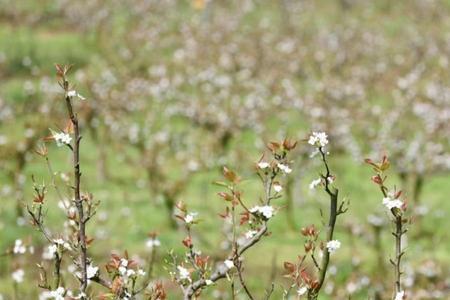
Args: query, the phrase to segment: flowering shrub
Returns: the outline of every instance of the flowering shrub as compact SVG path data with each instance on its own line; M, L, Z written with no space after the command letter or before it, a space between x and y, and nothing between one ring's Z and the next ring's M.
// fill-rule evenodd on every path
M243 193L239 188L242 179L233 171L223 166L223 174L225 181L219 181L215 183L227 190L217 194L226 204L225 210L221 215L225 222L231 223L232 233L229 242L231 246L230 252L225 260L214 265L210 261L209 256L204 256L195 246L191 233L191 228L199 222L196 213L189 212L183 204L178 205L181 214L176 216L184 222L187 233L187 237L183 241L183 245L188 249L185 259L180 263L174 255L172 265L174 269L171 273L173 280L179 284L183 292L184 299L191 299L200 295L201 291L221 279L226 278L231 282L233 298L236 293L234 280L238 280L249 299L254 299L253 294L246 285L243 274L244 264L244 255L249 249L257 244L262 238L268 234L270 219L276 214L276 208L272 207L272 202L281 197L282 184L276 179L282 174L291 174L288 157L289 152L296 147L296 143L285 139L282 143L274 142L269 143L268 147L271 152L271 159L266 160L264 154L256 165L256 171L261 181L264 193L259 205L255 205L250 208L248 203L242 198ZM270 298L270 293L265 297Z
M74 192L69 199L64 199L58 186L53 186L60 198L61 205L66 214L65 232L52 233L45 223L44 207L46 203L47 185L34 184L35 194L32 205L27 207L32 223L42 234L50 245L46 249L42 256L44 259L53 261L53 283L48 282L47 271L43 265L38 265L40 270L40 278L39 287L45 290L40 294L40 299L64 299L68 297L74 299L90 299L94 296L89 294L87 289L90 282L94 282L107 288L111 293L102 294L102 299L134 299L136 295L144 291L150 283L148 280L141 280L147 273L139 268L137 262L129 259L127 253L122 257L112 254L111 259L106 268L111 280L106 279L101 276L99 267L94 265L93 259L89 257L88 248L94 240L86 235L86 225L95 215L99 202L95 202L91 194L83 193L81 189L81 165L80 156L81 134L74 101L78 98L84 100L86 99L74 91L66 77L72 66L56 65L59 84L64 91L64 98L69 121L65 129L60 132L51 131L51 136L44 139L50 141L54 140L58 147L66 146L72 154L73 184L69 184L70 190ZM63 260L68 255L73 265L71 272L78 283L78 287L71 289L63 285L65 281L62 276L61 268ZM49 171L53 175L46 145L41 145L36 152L46 159ZM161 286L156 285L148 298L158 295L159 299L164 299L165 294ZM13 280L18 283L23 281L24 272L21 268L12 273ZM26 251L21 241L17 241L14 247L13 253L22 253ZM137 283L142 281L143 287L137 288ZM152 238L154 246L156 240Z

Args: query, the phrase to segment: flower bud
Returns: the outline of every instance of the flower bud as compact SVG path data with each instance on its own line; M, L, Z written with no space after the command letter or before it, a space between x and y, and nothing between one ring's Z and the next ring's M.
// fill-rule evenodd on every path
M377 184L380 185L384 182L383 181L380 175L376 175L372 177L372 181Z
M307 241L309 242L306 242L304 246L305 252L309 252L313 247L313 245L311 241Z
M190 248L193 246L192 241L192 240L189 236L185 238L185 240L184 238L182 242L185 247Z

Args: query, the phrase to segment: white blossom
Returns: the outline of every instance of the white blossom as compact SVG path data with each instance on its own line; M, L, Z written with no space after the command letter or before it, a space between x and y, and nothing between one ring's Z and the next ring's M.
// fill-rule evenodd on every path
M209 279L206 279L205 281L206 285L212 285L213 283L213 281Z
M230 269L234 267L234 265L233 261L227 259L227 260L224 261L224 265L228 268L226 269Z
M270 219L274 214L274 208L271 206L265 205L267 206L256 206L250 209L249 211L252 213L258 213L262 215L267 219Z
M326 133L324 132L313 132L308 141L309 144L314 146L323 147L327 145L328 143L328 137Z
M58 239L54 240L55 244L62 246L63 248L67 250L71 250L71 247L69 243L60 238L61 239Z
M321 184L322 180L323 179L319 178L314 180L309 184L309 189L313 190L314 189Z
M53 245L50 245L44 250L42 254L42 258L45 260L49 260L53 259L54 256L57 251L57 246L55 244L51 244Z
M200 167L198 162L194 160L190 160L187 164L187 167L189 171L197 171L199 168Z
M26 252L26 248L22 241L23 240L18 239L14 241L16 242L15 243L13 251L14 254L24 254Z
M58 147L60 147L64 145L68 145L70 144L72 140L71 136L67 133L63 132L56 132L52 130L51 129L53 139L54 139Z
M120 265L126 268L127 266L128 268L128 260L124 258L121 258L120 263Z
M122 276L125 275L126 275L127 269L127 268L123 266L119 266L118 270L119 272Z
M58 201L58 204L57 204L60 209L64 210L64 211L70 207L70 201L68 199L64 199L66 200Z
M128 275L128 268L127 270L128 264L128 260L124 258L121 258L120 260L120 264L118 270L121 276L127 277Z
M54 243L59 245L63 245L65 241L63 239L59 238L60 239L54 239L53 241Z
M64 300L64 296L65 290L63 287L59 287L55 290L51 291L45 291L40 294L39 299L40 300L52 299L57 300Z
M60 175L61 179L65 182L67 182L71 179L70 178L66 173L61 173Z
M346 285L346 289L349 294L353 294L354 293L358 290L359 286L357 282L351 281Z
M273 216L274 210L272 206L262 206L261 208L260 206L260 211L263 215L265 217L268 219L269 219Z
M147 248L152 249L155 247L159 247L161 244L159 240L155 238L154 238L147 240L146 245Z
M122 300L131 300L131 294L129 292L125 291L125 295L120 299Z
M75 90L71 90L67 92L67 96L70 97L77 97L81 100L85 100L86 98L81 95L76 91Z
M337 240L332 240L328 242L327 241L326 247L329 253L331 254L335 252L336 250L340 248L341 244L341 242Z
M189 271L185 268L181 266L177 266L178 272L179 272L179 276L181 280L185 280L186 279L190 281L190 275Z
M97 275L99 268L91 265L91 264L87 266L87 278L89 279L93 278Z
M390 210L394 208L399 208L400 210L403 205L403 202L400 200L396 199L392 199L388 197L384 197L386 198L383 198L383 205L384 205Z
M189 213L184 217L184 221L188 224L190 224L194 222L195 218L197 215L197 213L195 212L191 212L193 213Z
M404 291L400 291L396 293L394 300L403 300L405 293Z
M307 287L302 287L298 289L297 292L298 296L300 296L304 295L307 291Z
M253 230L250 230L246 232L245 235L246 238L249 239L256 235L257 231Z
M281 170L286 174L290 174L292 171L292 169L287 165L281 163L277 163L279 164L277 165L280 170Z
M20 269L18 269L12 273L11 276L13 280L17 283L21 283L23 282L25 273L24 270Z
M262 161L258 163L258 168L263 169L265 169L269 167L269 163Z
M275 192L276 192L278 193L282 191L283 187L279 184L274 184L273 189L274 187Z
M76 265L72 264L71 264L67 266L67 271L70 273L74 273L77 269Z

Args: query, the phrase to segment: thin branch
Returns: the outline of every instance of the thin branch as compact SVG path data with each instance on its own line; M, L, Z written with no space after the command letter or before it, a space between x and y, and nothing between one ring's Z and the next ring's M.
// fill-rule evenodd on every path
M319 150L321 158L326 170L326 174L321 176L324 180L325 184L325 190L329 196L330 200L329 215L328 224L326 230L326 242L333 240L334 231L338 214L338 190L331 191L329 184L329 178L331 178L331 172L326 159L326 154L321 146ZM308 289L308 300L316 300L324 283L330 259L330 252L325 248L322 259L320 268L314 258L313 260L319 270L319 275L318 284L313 288Z
M320 273L321 269L316 259L314 254L312 252L311 255L312 259L314 263L314 264Z
M54 260L55 258L54 271L54 289L56 290L60 285L61 277L60 270L61 266L62 256L59 255L57 251L55 254Z
M243 277L242 270L242 263L240 263L236 265L238 275L240 283L248 297L250 298L248 299L254 300L254 298L251 293L246 284Z
M81 179L80 162L80 145L81 137L79 127L78 119L74 112L70 96L67 95L69 84L63 76L63 82L66 93L65 99L67 111L73 126L74 133L73 154L74 191L75 204L78 214L79 219L78 226L78 238L81 250L80 255L81 279L81 284L80 289L82 293L86 292L88 282L87 275L87 248L85 226L86 222L84 218L84 214L83 201L81 197L80 186Z

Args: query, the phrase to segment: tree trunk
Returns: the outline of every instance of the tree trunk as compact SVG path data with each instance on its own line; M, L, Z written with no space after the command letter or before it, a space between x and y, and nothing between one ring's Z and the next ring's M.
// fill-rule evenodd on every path
M174 217L175 208L175 204L176 202L174 198L170 196L164 195L163 198L164 204L166 208L168 220L171 229L177 229L178 227L178 225Z
M295 230L296 228L294 208L294 198L293 191L294 181L292 176L287 179L285 188L286 206L286 220L290 229Z
M419 174L418 173L414 179L413 190L413 195L412 193L413 198L413 202L416 206L417 205L420 203L420 198L422 193L423 187L424 179L423 175Z

